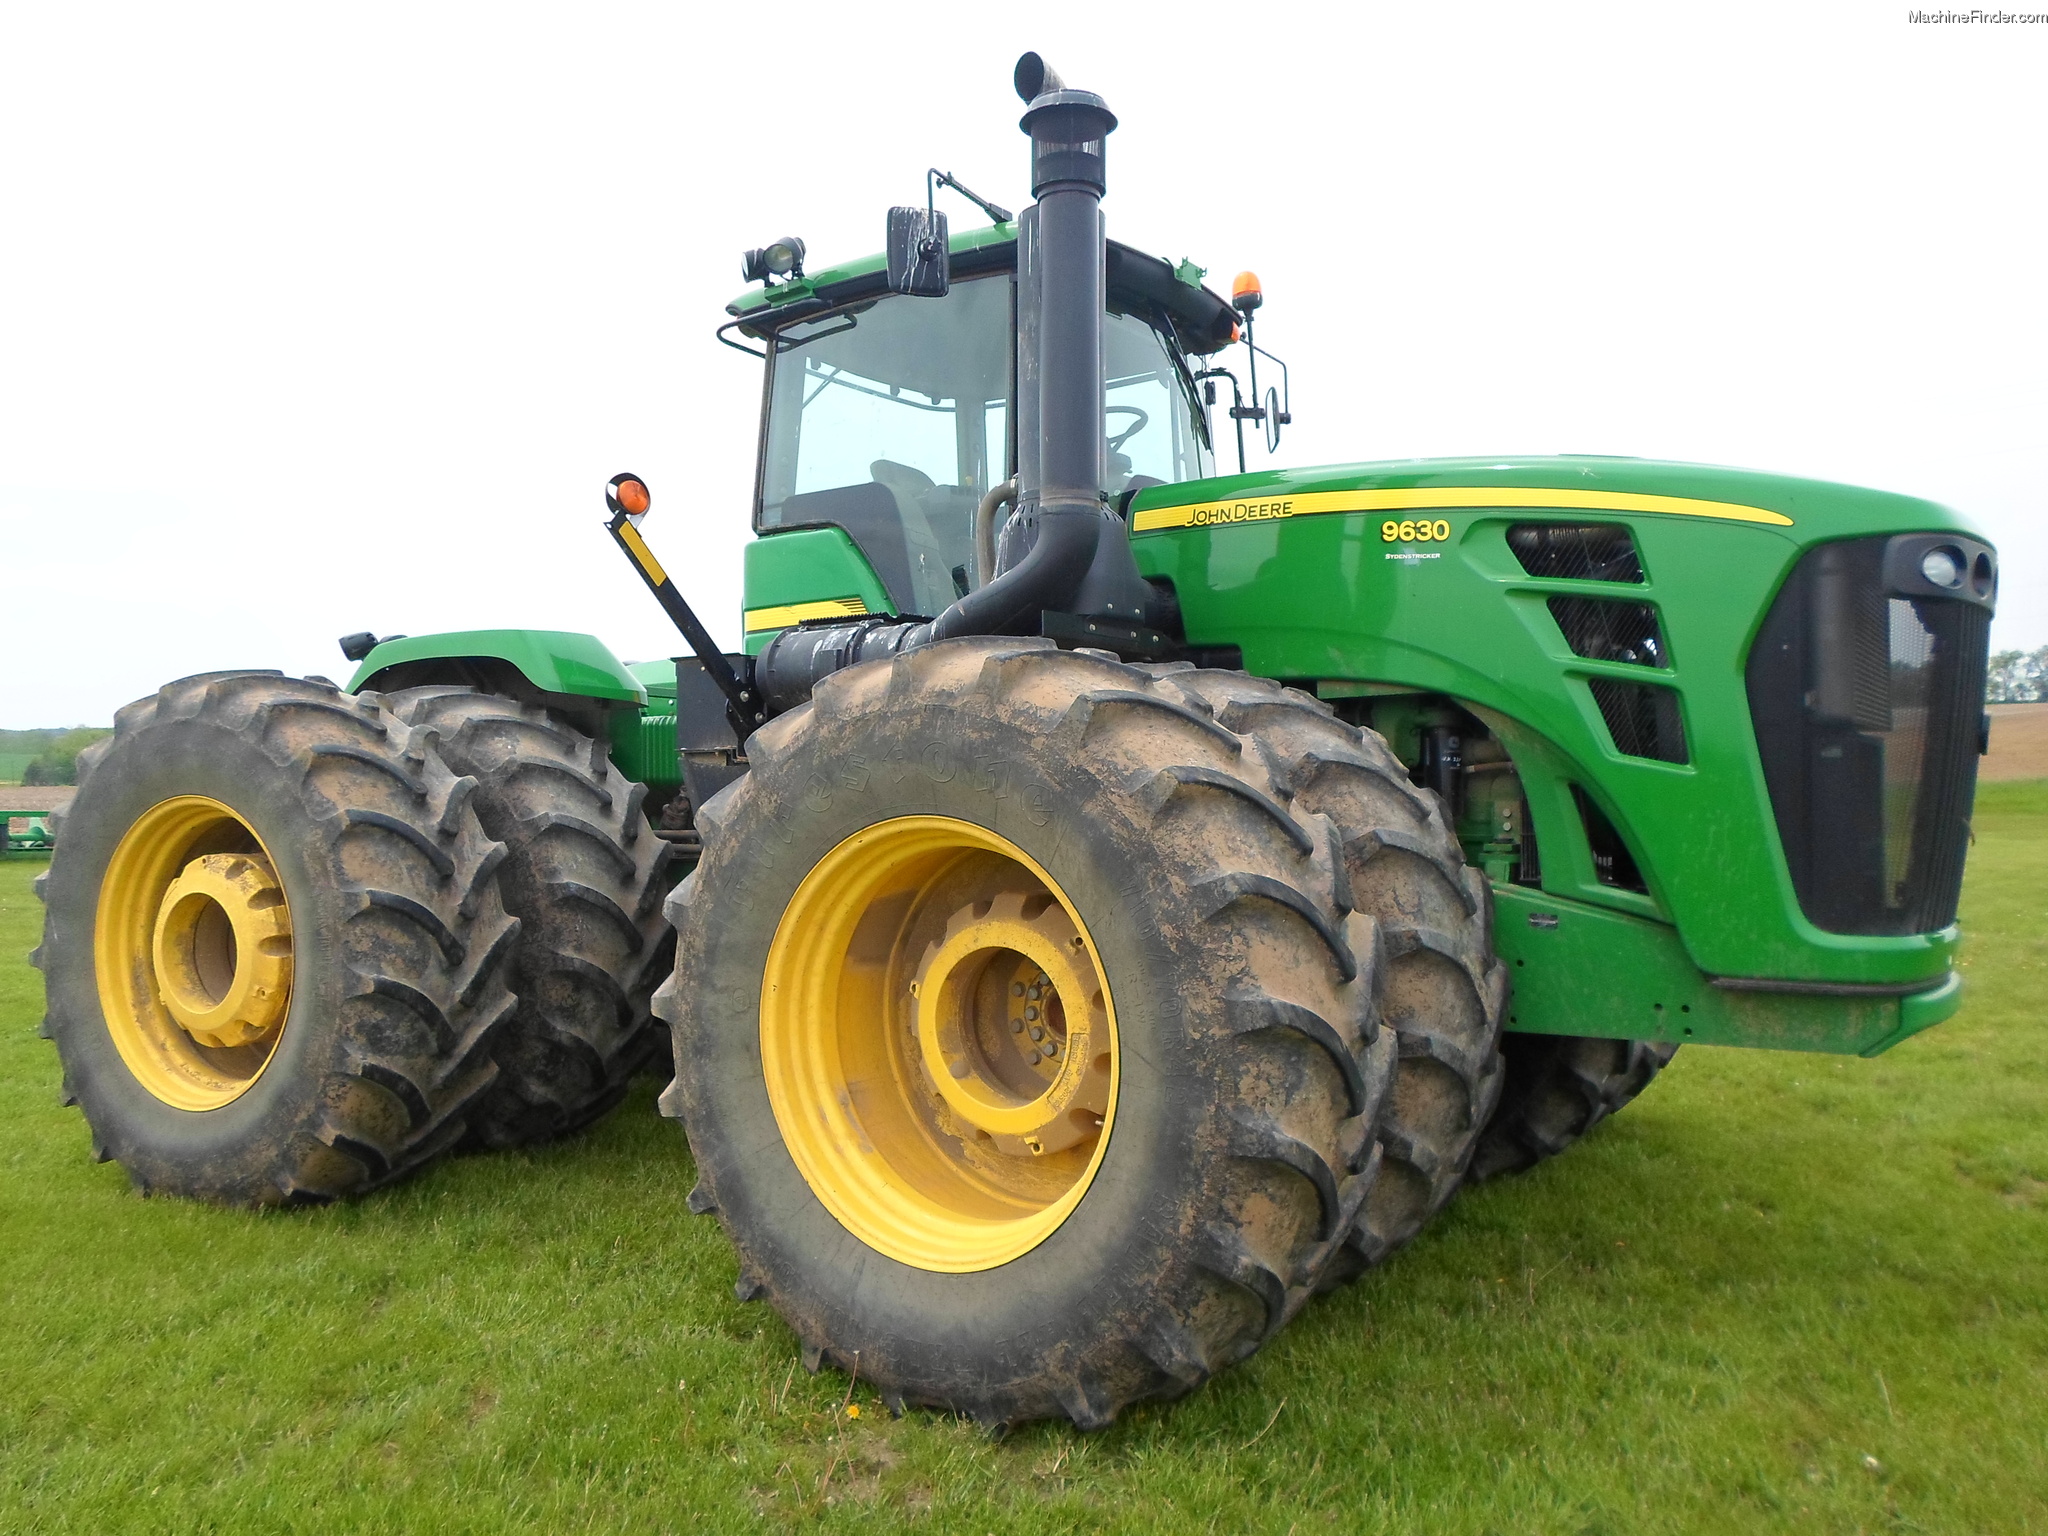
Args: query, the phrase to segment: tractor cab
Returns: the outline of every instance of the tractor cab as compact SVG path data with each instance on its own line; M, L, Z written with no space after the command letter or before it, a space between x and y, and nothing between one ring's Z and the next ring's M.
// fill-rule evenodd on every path
M767 365L753 526L762 535L837 528L851 539L899 614L932 617L989 579L975 559L976 507L1014 478L1017 467L1017 243L1013 226L999 225L952 241L953 283L941 298L886 292L879 258L749 293L729 308L740 317L724 329L761 342ZM1111 242L1102 347L1105 443L1098 488L1114 506L1143 487L1206 478L1215 472L1210 428L1197 380L1202 357L1231 341L1232 313L1226 301L1200 285L1200 269L1168 264Z

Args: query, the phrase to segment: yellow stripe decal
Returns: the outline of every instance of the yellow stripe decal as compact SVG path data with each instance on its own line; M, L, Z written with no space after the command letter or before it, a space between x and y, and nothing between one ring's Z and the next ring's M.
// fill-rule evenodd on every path
M620 528L621 538L650 581L658 586L668 580L664 570L637 530L629 523L623 523Z
M812 619L861 616L870 612L862 597L852 596L746 610L744 617L744 627L748 633L791 627Z
M1657 495L1578 489L1487 486L1349 490L1282 495L1138 510L1134 517L1133 532L1186 527L1207 527L1321 514L1398 512L1427 509L1580 509L1693 516L1788 527L1794 520L1776 511L1733 503Z

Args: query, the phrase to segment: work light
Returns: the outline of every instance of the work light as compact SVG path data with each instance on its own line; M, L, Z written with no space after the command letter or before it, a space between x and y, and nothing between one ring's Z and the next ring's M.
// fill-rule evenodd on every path
M747 250L743 258L743 277L746 282L767 282L771 276L802 278L802 265L806 247L803 241L796 237L783 237L765 247Z
M1938 546L1927 551L1921 562L1922 575L1936 587L1953 588L1962 584L1963 564L1958 551L1946 547Z

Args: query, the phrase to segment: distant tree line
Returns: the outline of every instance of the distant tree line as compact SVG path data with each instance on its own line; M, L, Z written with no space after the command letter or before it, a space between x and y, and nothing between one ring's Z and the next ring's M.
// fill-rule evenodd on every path
M112 733L106 728L78 727L70 729L0 730L0 758L29 758L20 771L20 782L25 785L71 785L76 783L76 760L80 751L93 742Z
M1987 681L1987 701L1994 703L2033 702L2048 701L2048 645L2030 653L2015 650L1996 653L1991 656Z

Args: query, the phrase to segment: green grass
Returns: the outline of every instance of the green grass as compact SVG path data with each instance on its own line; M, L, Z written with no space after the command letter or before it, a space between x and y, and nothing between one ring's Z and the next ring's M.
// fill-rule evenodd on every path
M0 752L0 790L12 785L18 785L28 765L35 761L37 753Z
M993 1444L967 1424L925 1413L894 1421L834 1373L807 1377L779 1320L731 1298L735 1263L714 1222L684 1214L689 1159L644 1092L591 1137L537 1154L456 1160L403 1188L339 1210L259 1216L135 1198L116 1166L92 1164L78 1113L58 1107L55 1053L35 1036L40 979L19 961L40 922L24 858L0 862L0 1530L299 1531L675 1530L814 1522L826 1530L1428 1532L2048 1531L2048 1042L2037 1004L2048 976L2048 783L1987 786L1965 898L1969 1000L1962 1016L1874 1061L1691 1048L1644 1099L1564 1159L1466 1196L1390 1268L1309 1311L1261 1355L1178 1407L1143 1409L1096 1437L1042 1425Z

